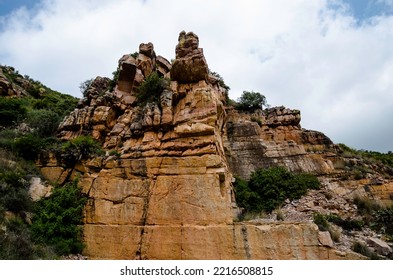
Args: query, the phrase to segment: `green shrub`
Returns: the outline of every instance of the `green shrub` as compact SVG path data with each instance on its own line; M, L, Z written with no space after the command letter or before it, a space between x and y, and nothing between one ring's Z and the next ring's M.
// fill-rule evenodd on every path
M260 93L258 92L251 91L251 92L247 91L243 91L243 93L240 98L239 98L235 107L237 110L246 111L252 112L258 109L262 109L262 106L266 106L267 104L266 97Z
M72 96L64 94L54 91L48 91L41 95L39 99L35 99L31 101L33 109L42 109L50 111L56 113L61 120L72 111L75 109L78 103L78 99Z
M86 159L92 156L97 155L101 155L104 153L100 144L94 139L90 135L86 136L80 136L76 138L69 141L62 145L61 150L61 157L66 164L70 166L73 165L83 159Z
M333 198L333 194L329 192L324 192L324 195L327 200L331 200Z
M159 102L160 96L164 89L168 88L168 81L164 78L159 76L157 72L153 71L149 76L148 75L142 83L138 88L138 91L137 96L139 101L143 103L155 101L155 102Z
M42 93L46 91L42 88L41 88L39 84L30 83L27 87L26 90L29 95L35 98L39 98L41 94Z
M13 144L18 135L18 133L13 129L3 129L5 130L0 130L0 147L9 151L12 151L13 147Z
M260 199L259 195L255 192L249 189L247 181L240 179L242 178L236 177L236 180L234 185L236 194L236 201L239 206L242 207L250 212L257 212L261 209L257 209L256 205L259 205Z
M381 210L376 211L375 216L375 218L373 224L373 228L388 235L393 239L393 205L392 207L380 209Z
M51 196L35 203L35 214L33 218L33 222L31 228L33 236L38 243L48 244L54 247L56 252L61 255L81 253L83 248L81 227L83 216L83 211L86 199L75 181L62 187L55 187Z
M324 215L320 213L314 213L313 217L313 221L318 227L320 231L329 231L330 227L329 223L325 215Z
M345 220L338 216L333 214L328 216L327 217L328 221L333 223L341 227L345 230L355 230L359 231L363 229L364 225L364 222L360 220L356 220L346 219Z
M342 155L348 157L356 157L371 160L377 161L391 168L393 168L393 154L390 150L388 153L384 153L373 151L361 150L357 150L349 147L344 144L338 144L342 152ZM392 169L390 169L390 172L392 172Z
M27 160L35 160L38 156L38 155L41 151L43 146L42 139L38 136L34 134L28 134L15 139L15 140L13 144L13 149L17 155Z
M276 216L277 220L282 221L286 220L285 219L285 216L283 212L281 211L283 210L278 210L276 214Z
M60 116L56 113L52 111L44 109L39 109L41 110L32 110L28 113L26 122L31 128L35 129L35 132L41 137L46 137L53 136L55 133L61 121L61 120Z
M239 205L249 211L257 212L264 211L269 212L282 205L286 199L297 199L306 194L308 189L318 189L320 186L318 179L314 176L310 174L295 174L291 173L282 167L273 167L268 169L259 169L252 173L248 183L240 180L235 185L236 199Z
M0 126L9 127L14 125L18 122L22 121L26 116L27 111L22 100L18 98L10 98L0 97Z
M2 206L4 210L13 212L18 213L24 211L29 211L31 207L31 201L28 194L28 183L25 178L25 174L7 170L6 172L4 169L0 171L0 206Z
M30 235L29 227L19 218L13 218L3 223L4 228L5 226L5 231L0 228L0 259L7 260L29 260L35 258L35 247Z

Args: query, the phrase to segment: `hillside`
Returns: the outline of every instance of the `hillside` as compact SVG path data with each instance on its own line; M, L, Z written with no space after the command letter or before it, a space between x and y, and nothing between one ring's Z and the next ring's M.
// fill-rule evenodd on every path
M42 237L34 230L37 205L34 201L41 197L50 193L53 187L43 182L40 172L35 165L35 161L40 153L45 150L59 148L61 144L56 137L56 131L59 124L66 115L76 107L78 100L71 96L54 91L27 76L22 76L13 67L1 66L0 71L0 226L0 259L9 259L58 258L57 254L53 248L44 242L39 241Z
M32 213L29 207L18 212L6 208L5 229L11 228L7 223L16 218L22 219L25 229L43 236L41 244L55 246L58 254L82 252L91 259L333 259L392 258L392 214L393 180L392 155L353 150L343 145L336 145L322 133L301 128L301 111L280 107L247 110L228 99L228 87L219 75L210 71L196 34L181 32L176 49L176 58L172 63L155 53L153 43L141 44L138 53L123 55L112 79L100 77L85 83L84 96L77 104L74 100L65 111L52 110L64 99L72 98L54 92L35 82L3 67L0 82L2 94L0 113L6 116L1 133L1 146L6 158L17 157L36 161L37 172L51 186L56 186L52 196L38 195L31 226L22 213ZM67 208L83 216L83 239L76 229L71 235L63 234L69 230L41 215L54 205L62 205L63 211L54 212L70 224L77 225L82 222L60 214ZM47 120L50 112L57 113L56 122L43 128L34 123L31 116L43 114L38 120ZM18 142L25 137L38 138L36 149L22 150ZM69 193L80 199L77 204L63 203ZM46 233L48 227L59 231L63 239L55 239L56 234ZM29 130L23 135L20 127ZM2 165L11 165L8 158ZM66 244L59 250L58 243ZM78 194L77 184L83 194ZM35 88L33 95L28 88ZM85 247L79 247L81 239Z

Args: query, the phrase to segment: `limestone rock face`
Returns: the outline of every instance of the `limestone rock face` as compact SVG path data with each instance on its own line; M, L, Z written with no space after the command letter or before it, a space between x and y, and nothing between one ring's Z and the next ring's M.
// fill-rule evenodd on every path
M203 260L244 260L248 259L252 260L265 259L271 260L282 259L292 260L301 259L320 260L337 259L359 259L358 255L336 251L328 247L321 246L318 237L318 231L315 225L308 223L288 223L274 224L244 224L199 226L187 225L138 226L114 225L109 226L99 225L85 225L86 242L96 246L89 246L86 251L88 255L106 259L141 259L160 260L164 259Z
M58 162L54 156L49 156L41 164L41 171L50 181L61 183L78 177L83 191L89 199L85 207L84 226L85 255L93 259L337 259L349 257L319 243L317 225L310 223L268 223L234 222L237 209L232 185L233 174L247 177L253 169L280 162L293 170L330 171L331 163L324 157L307 155L304 139L313 138L313 146L330 145L323 136L300 130L300 112L283 108L273 109L268 116L258 115L264 125L260 126L248 117L226 109L224 91L215 79L209 78L207 65L196 34L181 32L176 50L176 59L172 65L165 59L156 55L152 43L141 44L137 57L126 55L119 60L119 79L114 87L109 79L97 77L76 109L60 125L59 136L64 139L71 139L87 133L100 141L107 152L105 156L84 160L71 167ZM170 84L156 100L137 100L137 88L155 70L159 76L172 78Z
M226 155L230 168L236 176L248 179L251 173L259 168L266 168L279 165L287 167L287 169L293 172L306 172L318 174L327 174L333 171L334 167L332 161L327 154L310 153L310 150L320 151L328 151L335 148L331 140L321 133L302 129L299 124L300 120L300 111L281 107L277 107L262 111L257 112L252 115L248 114L243 114L233 110L229 112L223 139Z
M266 117L266 124L268 127L287 126L291 125L297 127L295 126L299 126L301 118L300 113L301 112L297 110L293 110L283 107L285 106L279 106L281 107L276 107L270 108L265 111Z

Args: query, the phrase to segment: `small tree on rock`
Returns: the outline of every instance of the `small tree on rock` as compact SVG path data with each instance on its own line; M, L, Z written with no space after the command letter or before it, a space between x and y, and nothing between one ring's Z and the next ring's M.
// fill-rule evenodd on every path
M258 92L251 91L243 91L243 92L242 96L238 99L238 104L236 105L236 109L244 111L254 111L258 109L262 109L263 106L267 106L267 101L265 96Z

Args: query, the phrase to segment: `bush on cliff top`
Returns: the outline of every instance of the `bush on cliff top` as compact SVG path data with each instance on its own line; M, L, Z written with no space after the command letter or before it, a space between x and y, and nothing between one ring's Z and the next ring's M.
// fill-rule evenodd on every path
M267 101L265 96L258 92L251 91L251 92L247 91L243 91L243 93L239 99L237 101L235 108L238 110L252 112L258 109L262 109L263 106L267 106Z

